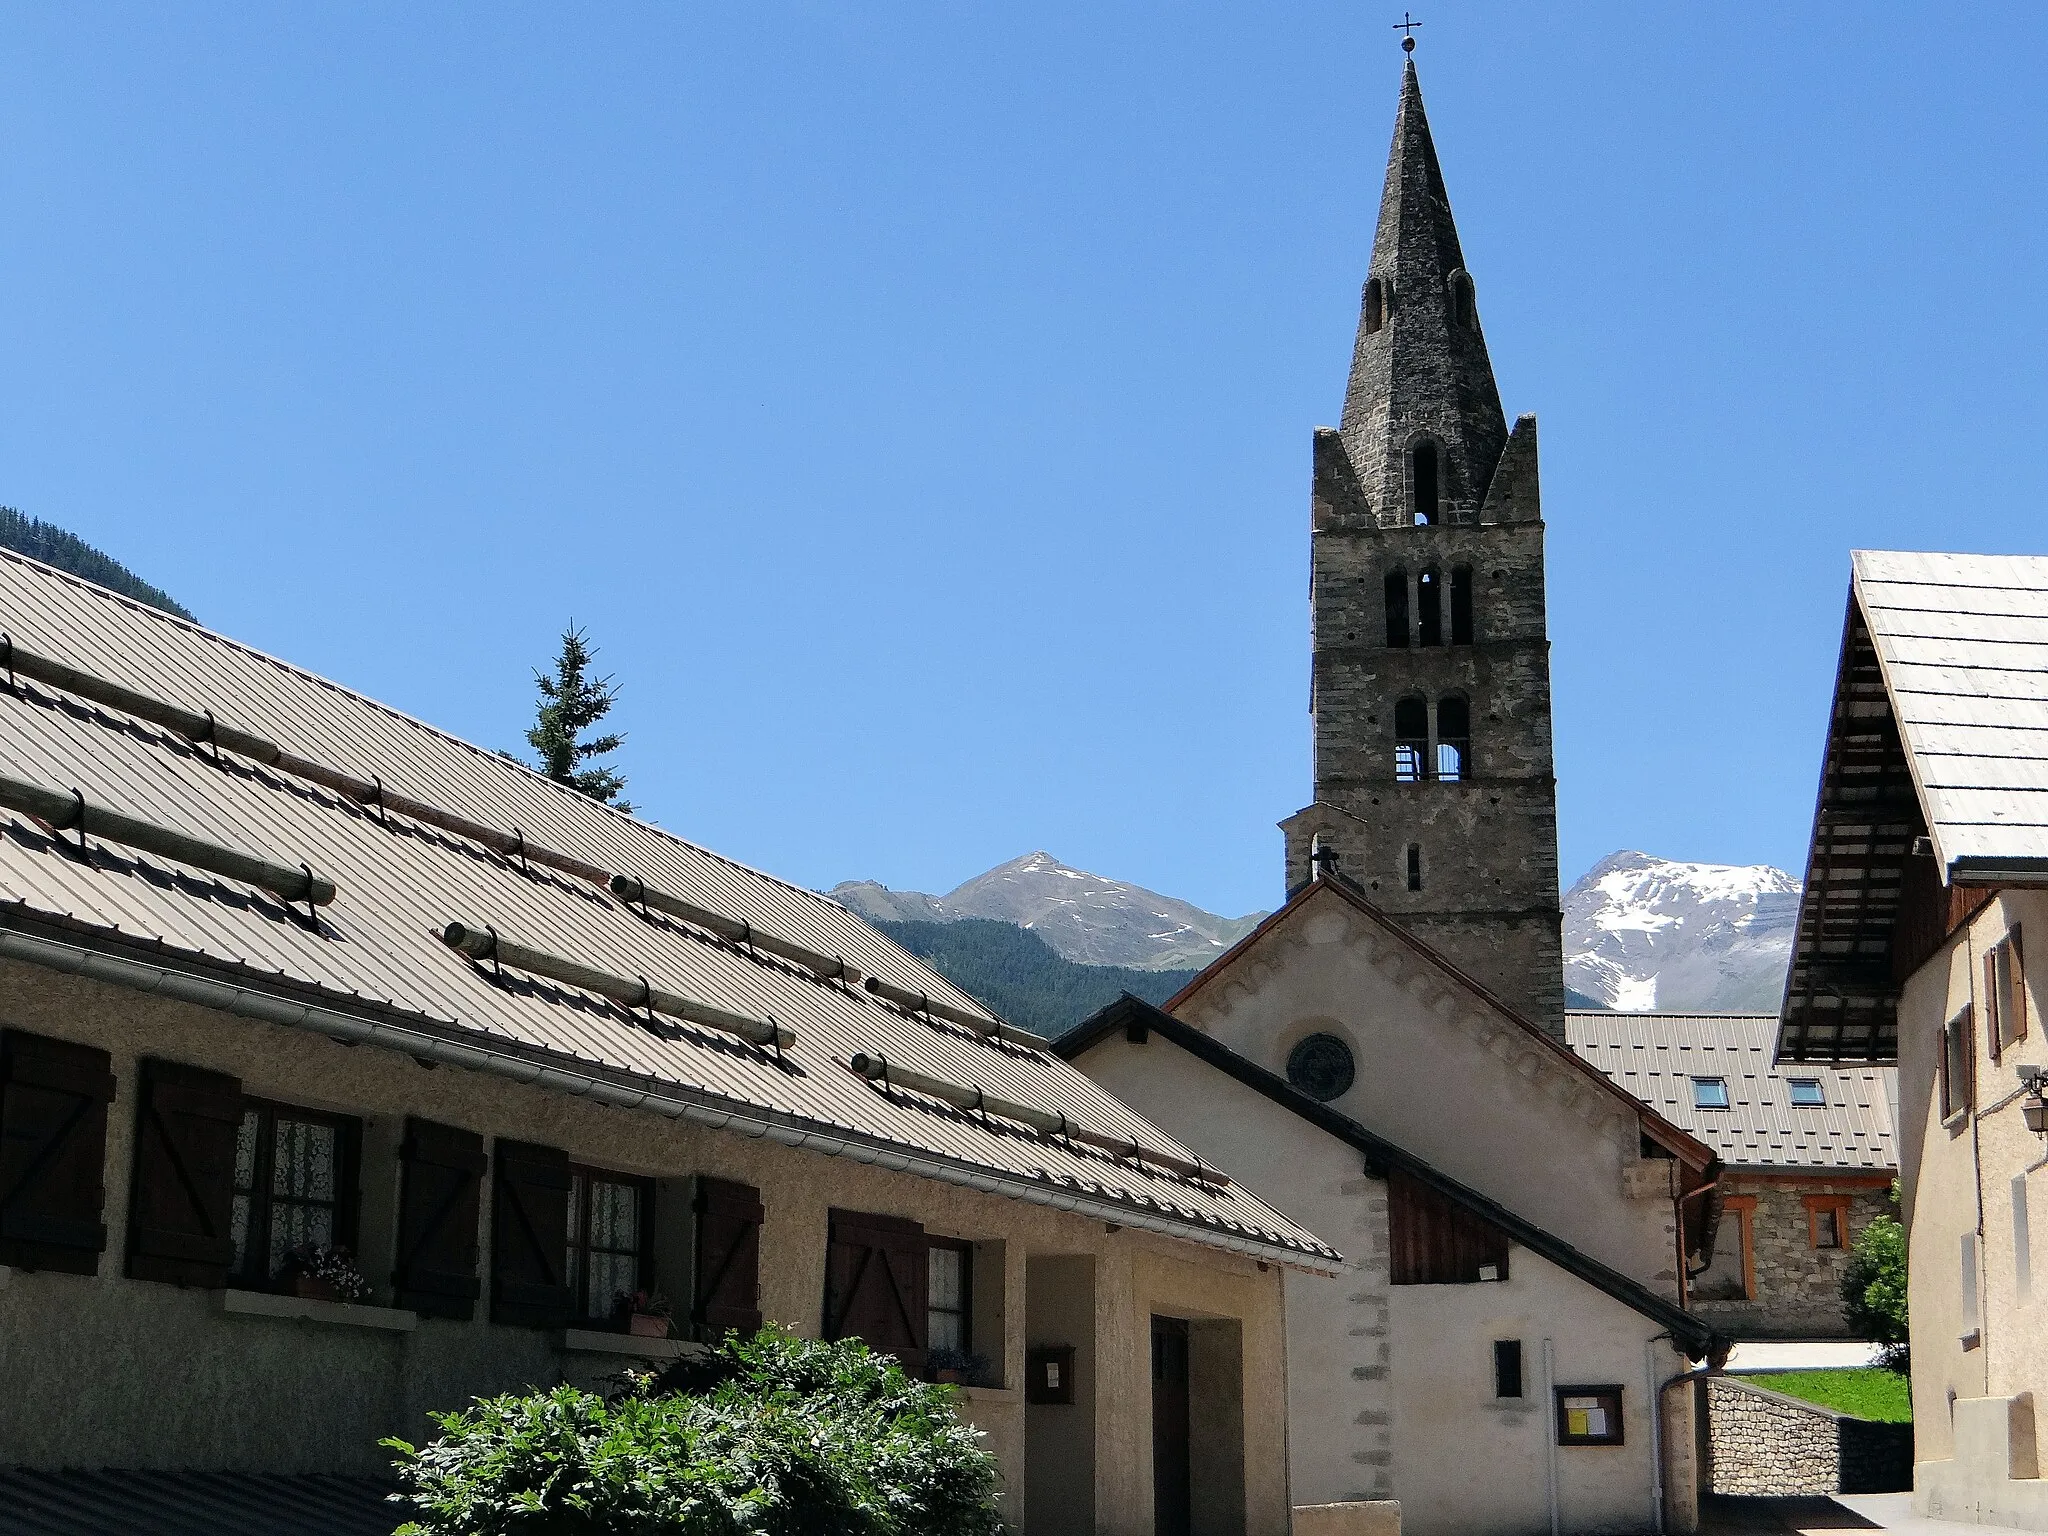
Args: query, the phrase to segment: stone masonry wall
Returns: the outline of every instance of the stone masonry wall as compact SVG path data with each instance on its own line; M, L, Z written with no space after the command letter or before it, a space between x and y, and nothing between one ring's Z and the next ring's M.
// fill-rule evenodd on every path
M1717 1376L1707 1381L1707 1492L1742 1495L1814 1495L1900 1491L1912 1486L1912 1426L1860 1420L1743 1382Z
M1780 1181L1728 1176L1727 1193L1757 1200L1751 1219L1752 1265L1756 1290L1750 1300L1695 1299L1694 1309L1737 1338L1849 1338L1841 1307L1840 1287L1854 1239L1875 1217L1889 1211L1887 1188L1827 1180ZM1806 1195L1839 1195L1850 1200L1845 1247L1821 1250L1812 1245ZM1732 1213L1725 1217L1716 1246L1740 1243L1739 1222Z

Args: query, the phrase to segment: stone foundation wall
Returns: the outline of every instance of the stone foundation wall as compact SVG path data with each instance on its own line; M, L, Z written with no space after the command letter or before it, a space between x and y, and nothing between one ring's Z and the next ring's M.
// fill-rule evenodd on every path
M1862 1420L1742 1382L1716 1376L1707 1382L1707 1492L1739 1495L1815 1495L1902 1491L1912 1487L1912 1426Z

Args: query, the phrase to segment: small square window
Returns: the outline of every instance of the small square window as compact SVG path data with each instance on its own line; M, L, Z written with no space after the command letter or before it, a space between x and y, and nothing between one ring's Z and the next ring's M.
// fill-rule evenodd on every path
M1825 1107L1826 1099L1820 1080L1809 1078L1794 1078L1789 1080L1790 1102L1795 1107Z
M1693 1077L1692 1082L1694 1107L1702 1109L1726 1109L1731 1107L1726 1079L1719 1077Z
M1520 1399L1524 1396L1523 1373L1523 1349L1520 1339L1495 1340L1493 1346L1494 1353L1495 1399Z

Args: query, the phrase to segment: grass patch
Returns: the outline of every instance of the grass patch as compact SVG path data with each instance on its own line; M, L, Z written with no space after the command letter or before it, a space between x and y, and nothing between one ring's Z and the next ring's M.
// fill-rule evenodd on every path
M1911 1423L1912 1417L1909 1380L1903 1375L1877 1367L1804 1370L1735 1376L1739 1380L1863 1419L1895 1423Z

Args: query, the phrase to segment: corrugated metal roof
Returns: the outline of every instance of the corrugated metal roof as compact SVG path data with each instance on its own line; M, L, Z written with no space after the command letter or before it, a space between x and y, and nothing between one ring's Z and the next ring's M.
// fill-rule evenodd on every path
M1897 1161L1889 1098L1892 1067L1773 1066L1778 1020L1775 1015L1752 1015L1576 1011L1566 1013L1566 1037L1573 1050L1623 1088L1713 1147L1726 1165L1735 1169L1896 1171ZM1692 1089L1694 1078L1720 1078L1727 1084L1728 1109L1699 1108ZM1792 1104L1791 1079L1817 1080L1826 1103L1818 1108Z
M119 848L101 847L89 866L63 854L45 830L22 816L0 823L0 896L33 913L158 942L171 954L315 987L334 1005L390 1008L493 1043L604 1067L1161 1216L1199 1242L1229 1236L1325 1262L1336 1253L1245 1191L1171 1177L866 1084L842 1064L859 1050L1066 1115L1094 1129L1175 1155L1191 1154L1062 1061L924 1019L668 919L643 917L592 884L508 859L446 833L377 815L322 788L204 750L153 726L24 681L0 698L0 770L84 795L114 809L292 865L302 860L340 887L316 935L264 894ZM867 973L964 1004L973 1001L839 904L706 851L327 681L10 553L0 559L0 625L23 647L270 738L293 752L588 860L849 961ZM796 1030L786 1063L720 1033L665 1021L661 1033L602 998L520 978L505 986L435 937L449 920L498 928L506 937Z
M411 1508L388 1501L394 1485L382 1479L322 1474L268 1474L210 1471L103 1470L41 1471L0 1468L0 1536L386 1536L411 1514Z
M2048 557L1858 551L1852 556L1853 586L1869 627L1937 852L1949 870L1975 861L2048 860Z

